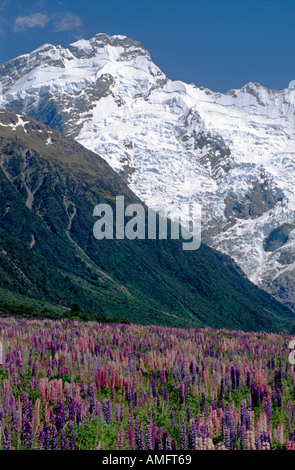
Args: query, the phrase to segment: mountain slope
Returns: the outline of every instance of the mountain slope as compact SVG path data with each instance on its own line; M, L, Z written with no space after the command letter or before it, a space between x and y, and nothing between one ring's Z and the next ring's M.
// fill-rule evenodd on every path
M270 331L287 330L293 325L293 313L247 280L231 259L203 245L196 251L183 251L181 240L96 240L93 235L94 218L93 213L94 206L101 202L109 203L115 210L115 196L124 194L126 203L140 202L123 181L102 158L65 137L61 134L26 116L18 115L2 110L0 114L0 190L1 196L0 219L0 293L4 290L62 306L69 307L76 302L89 313L102 312L107 316L116 316L140 323L152 323L198 327L206 325L218 328L223 327Z
M280 91L269 90L256 83L250 83L238 90L231 90L225 95L178 81L170 81L153 62L142 45L123 36L111 36L99 33L93 39L74 42L67 49L47 44L32 52L0 66L0 82L3 88L2 106L14 112L25 113L57 129L101 155L118 172L124 176L130 188L150 206L172 218L178 217L190 202L202 203L203 223L203 240L212 247L232 256L249 278L295 310L295 229L293 180L295 176L294 156L295 88L290 87Z

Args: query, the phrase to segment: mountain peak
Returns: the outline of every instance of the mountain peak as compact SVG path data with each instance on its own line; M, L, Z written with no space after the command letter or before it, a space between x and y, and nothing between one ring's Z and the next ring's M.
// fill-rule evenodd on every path
M132 53L132 59L136 55L142 55L147 56L150 60L150 55L140 42L131 39L123 35L115 35L111 36L105 33L99 33L89 40L81 39L69 45L68 49L71 51L74 56L80 59L94 57L102 52L103 49L107 50L107 54L111 55L112 57L116 56L120 60L126 59L128 54ZM112 52L106 48L112 48L117 49L117 52Z

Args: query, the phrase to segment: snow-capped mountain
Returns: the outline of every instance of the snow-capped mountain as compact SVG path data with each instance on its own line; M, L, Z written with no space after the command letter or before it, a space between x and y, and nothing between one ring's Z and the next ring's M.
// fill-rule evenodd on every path
M89 40L80 40L70 45L67 49L47 44L32 52L0 66L0 82L3 92L1 106L17 113L24 113L58 130L99 154L118 172L124 176L131 189L152 208L163 211L172 218L178 217L190 203L202 204L202 240L209 245L231 256L252 281L295 309L295 193L293 186L295 175L295 87L293 82L284 90L270 90L256 83L250 83L239 89L222 94L179 81L170 81L153 62L149 54L139 43L122 36L99 34Z

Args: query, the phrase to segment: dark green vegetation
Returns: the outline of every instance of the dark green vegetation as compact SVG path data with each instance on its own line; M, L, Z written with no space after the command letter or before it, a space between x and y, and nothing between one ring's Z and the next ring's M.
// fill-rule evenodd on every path
M0 300L0 317L11 317L33 319L35 318L40 319L50 319L54 320L65 319L76 320L84 322L95 321L102 323L121 323L128 324L129 320L116 317L106 317L101 313L97 313L89 314L80 309L79 304L73 304L72 309L65 308L59 309L54 306L52 308L46 307L38 308L30 302L27 304L16 304L14 300L13 304ZM4 290L4 295L8 293L8 292Z
M0 114L0 296L2 300L2 312L8 305L7 299L13 297L12 293L54 305L63 316L62 307L70 308L76 302L86 314L100 314L108 319L115 318L126 319L135 323L193 327L210 326L214 328L229 328L249 330L288 331L293 323L293 315L290 310L276 301L268 294L260 290L247 279L230 258L202 245L197 251L183 251L181 240L95 240L92 230L95 222L92 211L98 203L105 202L115 208L115 196L120 195L125 196L125 203L139 202L138 198L130 191L120 176L115 173L103 159L55 131L27 117L21 117L27 124L17 125L19 117L3 110Z

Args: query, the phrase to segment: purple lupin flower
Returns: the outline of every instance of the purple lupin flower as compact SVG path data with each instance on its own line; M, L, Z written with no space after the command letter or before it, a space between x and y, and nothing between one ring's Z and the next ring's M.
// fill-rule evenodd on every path
M85 384L82 384L81 387L81 395L82 399L86 399L87 395L87 389Z
M35 361L33 365L32 374L33 377L37 378L39 373L39 365L38 361Z
M187 431L185 423L182 420L181 427L181 450L187 450Z
M189 387L188 383L185 383L185 400L187 401L189 397Z
M123 403L121 406L120 417L120 421L123 421L125 412L125 409Z
M271 395L272 405L274 409L275 409L277 405L276 394L276 392L274 391L272 391L272 397Z
M239 389L240 387L240 370L236 367L235 373L236 375L236 388Z
M38 440L37 438L38 448L41 449L43 448L43 429L40 427L39 427L37 432Z
M171 423L172 427L175 427L175 410L176 409L172 408L171 413Z
M239 434L241 443L241 448L242 450L246 450L247 444L247 430L245 425L242 425L240 428Z
M200 404L200 410L202 414L204 412L205 404L205 396L203 392L202 394Z
M164 430L162 434L162 442L163 450L167 450L166 443L169 436L169 434L167 430Z
M117 439L117 445L118 449L123 448L124 446L124 429L122 425L121 425L118 430Z
M55 405L55 423L58 430L59 430L64 426L65 422L65 412L64 405L63 401L59 398L57 398Z
M143 429L141 423L138 432L138 450L145 450L145 445L144 434Z
M59 445L58 432L56 427L55 424L52 424L51 431L51 449L54 450L59 450Z
M8 427L5 427L4 434L4 450L10 450L12 449L11 438L10 434L7 428Z
M190 365L190 369L192 377L192 382L195 383L196 383L196 366L195 362L192 361Z
M164 401L167 406L169 398L168 392L168 390L166 387L164 390Z
M68 425L71 437L69 443L69 450L75 450L75 432L74 423L73 421L69 421Z
M291 422L292 418L292 412L291 403L289 399L286 405L286 425L287 431L289 435L290 439L292 439L292 437L290 437L292 434Z
M89 387L90 405L90 406L89 410L90 414L95 414L96 408L96 406L95 387L94 383L91 383Z
M153 450L153 445L152 426L152 418L151 413L148 413L147 419L146 430L146 444L147 450Z
M216 400L213 400L211 404L211 408L212 410L216 410L217 412L217 404Z
M228 425L224 425L223 428L223 438L224 444L227 450L231 450L231 435L230 426Z
M78 424L80 424L82 420L82 400L76 400L74 403L75 410L76 422Z
M66 431L63 427L60 432L61 449L62 450L69 450L69 442L66 435Z
M249 390L251 386L251 378L249 370L247 373L246 380L246 385Z
M110 424L112 421L112 403L109 399L107 403L106 416L106 420L107 424Z
M168 431L164 431L163 436L163 449L166 450L172 450L171 440L169 436Z
M168 435L166 442L166 450L172 450L172 446L170 437Z
M6 387L3 394L3 410L5 414L9 414L10 410L10 405L11 393L8 387Z
M46 421L43 427L43 431L42 434L43 440L42 444L43 450L49 450L50 442L50 429L48 421L47 423Z
M160 397L158 393L156 395L156 404L158 408L160 405Z
M262 449L261 442L261 435L256 435L255 438L255 442L256 450L260 450Z
M234 433L232 427L231 411L229 405L227 405L224 414L222 418L222 432L224 444L227 449L230 450L232 449L232 442L234 437L233 435Z
M224 396L224 379L222 376L221 380L219 394L219 399L222 400Z
M139 417L136 417L135 424L135 438L138 450L143 450L139 447L141 447L141 428L140 421Z
M263 432L260 436L261 446L262 448L262 444L268 444L269 446L270 451L272 448L271 444L271 440L270 436L268 432Z
M137 393L135 392L133 392L133 407L136 408L137 406Z
M256 384L257 383L252 382L251 385L251 392L252 406L257 407L261 406L260 405L260 397L258 388Z
M157 449L162 450L163 450L163 429L161 426L157 431L157 438L158 440Z
M189 404L187 407L187 416L188 422L190 421L192 417L192 412L191 407Z
M194 450L195 448L195 442L196 435L194 422L193 424L190 428L189 433L189 448L190 450Z
M277 389L281 389L282 387L282 372L281 368L280 368L275 371L274 380L275 388Z
M132 450L135 450L135 436L133 424L133 412L131 411L128 418L128 424L127 435L127 439L128 443Z
M235 370L234 366L231 366L231 386L234 390L236 387L236 377Z
M160 441L158 436L156 436L155 439L154 449L156 450L160 450Z
M184 402L184 388L183 384L180 384L179 393L179 398L180 404L183 404Z
M116 403L115 412L115 416L117 421L121 421L121 405L120 403Z
M155 421L152 426L152 444L154 450L155 448L155 443L157 435L157 424Z
M281 391L279 388L275 391L277 391L277 405L280 409L282 405L282 400Z
M152 385L152 394L154 398L157 396L156 384L156 380L154 378L152 381L151 387Z
M106 398L104 398L102 402L102 406L101 404L102 408L103 414L105 418L106 419L107 419L108 407L108 399Z
M31 449L33 444L32 420L32 403L29 399L29 393L27 392L22 391L23 406L22 421L22 429L21 440L22 446L23 446L28 449Z

